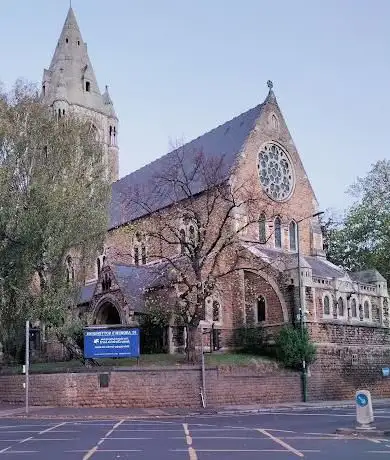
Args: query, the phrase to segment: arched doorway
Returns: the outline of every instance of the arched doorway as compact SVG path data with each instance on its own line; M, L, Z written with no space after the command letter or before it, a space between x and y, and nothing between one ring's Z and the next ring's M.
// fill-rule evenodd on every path
M95 324L101 325L105 324L112 325L118 325L122 323L118 309L109 301L102 303L97 312L95 320Z

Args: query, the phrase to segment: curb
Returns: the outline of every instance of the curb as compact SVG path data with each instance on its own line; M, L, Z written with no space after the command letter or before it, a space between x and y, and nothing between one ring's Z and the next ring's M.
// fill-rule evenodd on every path
M340 428L336 430L336 434L347 435L353 436L359 438L371 438L386 437L390 437L390 430L380 430L373 428L375 429L369 430L364 430L356 428Z

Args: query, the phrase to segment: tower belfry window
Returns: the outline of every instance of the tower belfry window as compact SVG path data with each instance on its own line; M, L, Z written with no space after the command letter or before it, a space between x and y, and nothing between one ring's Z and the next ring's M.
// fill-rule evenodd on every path
M86 92L90 92L90 83L91 82L87 81L86 80L85 87Z
M65 41L67 42L65 43L69 43L69 39L67 37Z

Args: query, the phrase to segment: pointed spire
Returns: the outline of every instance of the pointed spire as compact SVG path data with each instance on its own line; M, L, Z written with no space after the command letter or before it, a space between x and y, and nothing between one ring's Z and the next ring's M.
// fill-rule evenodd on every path
M54 100L60 80L64 80L66 90L66 98L70 104L76 104L93 110L104 111L104 104L88 54L86 45L83 40L73 8L70 5L48 72L45 72L44 78L48 79L46 100L50 103ZM60 87L65 86L61 81Z
M273 82L270 80L268 80L267 83L267 85L269 89L269 91L266 99L265 102L276 102L276 98L274 93L273 90Z
M105 91L102 96L106 111L107 115L113 118L117 118L117 116L114 107L111 97L109 93L109 88L107 84L105 87Z

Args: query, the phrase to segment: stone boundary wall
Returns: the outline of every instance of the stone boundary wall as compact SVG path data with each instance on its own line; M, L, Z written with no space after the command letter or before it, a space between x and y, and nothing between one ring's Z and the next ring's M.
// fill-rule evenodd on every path
M110 372L93 372L38 374L30 374L30 404L44 406L99 407L200 407L201 370L197 367L181 369L173 368L145 369L132 369L114 370ZM213 406L240 404L263 404L293 402L299 402L302 398L300 377L298 373L281 370L261 370L249 368L237 368L223 369L213 368L206 371L207 404ZM24 375L0 375L0 401L17 404L24 402ZM109 385L101 388L101 383Z

